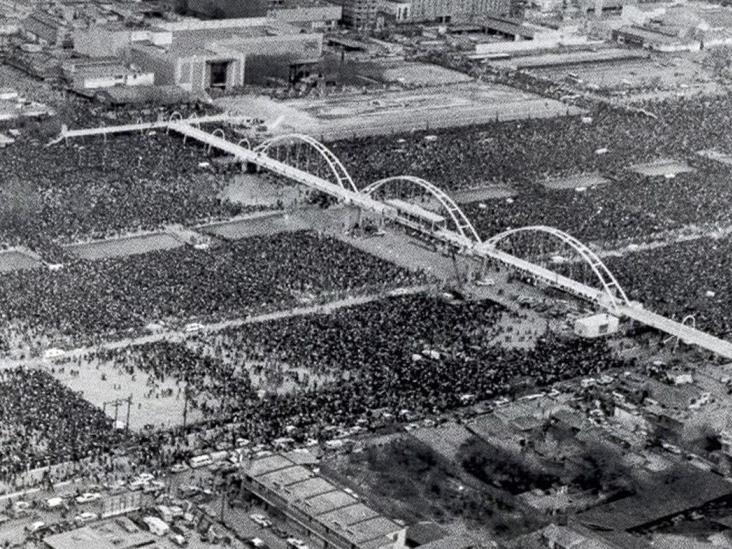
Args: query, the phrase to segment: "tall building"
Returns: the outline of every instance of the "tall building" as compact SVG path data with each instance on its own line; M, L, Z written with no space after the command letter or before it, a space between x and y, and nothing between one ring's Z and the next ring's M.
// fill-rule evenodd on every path
M319 28L334 28L341 19L341 8L335 4L320 0L185 0L184 11L197 16L216 19L262 17L267 17L305 26L312 29Z
M397 24L469 22L484 15L499 16L509 15L511 11L512 0L330 0L343 6L343 23L348 26L356 28L366 28L374 26L376 22L383 19Z
M342 7L342 21L344 25L354 28L367 28L374 25L383 0L331 0Z

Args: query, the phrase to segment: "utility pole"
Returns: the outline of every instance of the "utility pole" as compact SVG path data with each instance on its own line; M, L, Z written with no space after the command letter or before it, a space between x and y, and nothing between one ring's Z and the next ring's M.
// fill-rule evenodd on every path
M124 404L128 405L127 406L125 425L125 432L128 433L129 431L129 426L130 410L132 402L132 396L130 393L130 396L126 398L122 399L116 399L109 401L105 401L103 404L103 411L106 415L106 408L108 404L110 407L114 407L114 424L116 429L119 415L119 407Z
M188 401L188 384L186 380L186 384L184 390L184 399L183 420L183 428L185 429L187 425L187 421Z

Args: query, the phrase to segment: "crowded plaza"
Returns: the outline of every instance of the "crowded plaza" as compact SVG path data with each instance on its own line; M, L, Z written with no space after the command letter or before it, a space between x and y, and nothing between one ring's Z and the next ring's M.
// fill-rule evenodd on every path
M230 176L210 169L213 153L164 130L71 141L46 146L58 127L29 127L14 146L0 151L0 172L3 178L0 233L4 247L23 245L61 269L38 268L0 273L0 330L3 354L29 348L28 358L37 359L47 347L87 350L27 367L10 362L0 373L4 399L0 408L0 472L4 483L41 464L88 460L104 464L121 451L141 466L159 469L241 437L265 446L278 438L322 442L344 428L375 429L387 421L448 416L474 402L515 396L571 379L635 367L634 359L621 357L606 339L585 339L539 327L519 333L512 326L527 314L484 299L447 299L439 294L448 284L418 269L407 269L358 249L345 233L336 238L314 229L233 240L216 239L206 250L187 246L107 259L78 259L67 246L177 224L190 227L228 219L260 208L219 198ZM512 198L490 198L461 205L484 239L510 227L545 224L565 231L603 251L660 240L660 247L612 257L607 262L632 298L671 318L695 313L700 328L729 338L730 242L705 239L703 231L723 231L731 225L730 166L697 156L698 150L731 150L729 97L672 100L643 106L646 114L590 104L588 115L493 123L482 126L335 142L329 145L361 188L378 179L403 173L422 177L453 193L498 184L512 189ZM121 430L95 406L54 379L69 372L92 372L99 386L110 385L107 374L144 378L147 390L127 405L144 409L146 400L185 402L186 417L174 421L150 419L148 429ZM171 117L172 110L86 110L72 104L65 122L73 128ZM316 314L290 314L294 308L428 284L433 290L415 296L383 298ZM673 177L652 177L630 170L632 165L672 158L692 168ZM542 181L591 173L600 173L608 182L585 189L547 189ZM134 341L161 326L179 335L192 324L224 323L220 329L170 340ZM672 243L674 230L698 230L688 242ZM183 117L214 111L200 104L180 111ZM282 318L225 324L278 311ZM508 344L520 339L532 341L524 348ZM101 344L115 340L124 343L107 349Z

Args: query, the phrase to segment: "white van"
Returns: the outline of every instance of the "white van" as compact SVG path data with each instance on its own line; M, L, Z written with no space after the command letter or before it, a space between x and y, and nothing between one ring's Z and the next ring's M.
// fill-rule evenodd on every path
M147 516L142 519L148 527L150 532L158 536L164 536L168 533L170 529L167 523L157 517L151 516Z
M203 329L203 325L199 323L193 322L195 323L189 323L185 325L184 330L185 333L195 333L200 331Z
M190 459L189 464L192 469L195 469L209 466L214 463L210 455L205 453L204 455L196 456Z

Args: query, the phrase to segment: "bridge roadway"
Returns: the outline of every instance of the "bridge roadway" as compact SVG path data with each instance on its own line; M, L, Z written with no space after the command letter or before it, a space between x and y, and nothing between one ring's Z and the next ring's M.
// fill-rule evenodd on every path
M639 305L613 304L604 291L593 288L545 268L497 249L483 246L478 255L486 256L524 272L529 275L538 278L551 285L588 301L596 303L615 316L629 318L675 337L687 344L699 346L727 359L732 360L732 343L648 310Z
M79 137L100 135L104 136L119 133L126 133L138 131L145 131L155 129L168 129L174 123L170 120L159 120L152 122L143 122L128 124L107 126L103 126L92 128L69 130L64 128L59 136L47 144L52 145L66 139ZM240 122L244 122L251 119L251 117L239 116L233 116L225 114L217 114L198 117L185 120L189 124L197 124L227 122L233 123Z
M478 245L454 231L442 230L435 235L442 240L459 248L477 257L490 258L498 261L588 301L598 304L611 314L632 319L678 338L685 343L699 346L732 361L732 343L644 309L640 306L622 305L613 302L605 292L591 287L495 248ZM95 128L67 131L51 144L67 137L113 133L165 127L234 156L244 162L250 163L289 179L318 190L356 207L382 215L386 218L411 226L411 224L400 218L394 208L368 196L351 190L269 157L264 153L256 152L190 125L190 121L160 121L147 124ZM195 121L201 123L213 121L214 117L201 117ZM223 116L228 120L232 118Z
M274 159L261 152L256 152L194 127L184 122L169 123L170 129L234 156L242 161L256 165L262 168L325 193L349 204L365 210L377 213L388 219L399 221L399 217L396 209L365 194L356 192ZM470 246L470 241L458 234L451 231L441 231L441 238L456 246L464 248Z

